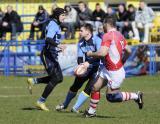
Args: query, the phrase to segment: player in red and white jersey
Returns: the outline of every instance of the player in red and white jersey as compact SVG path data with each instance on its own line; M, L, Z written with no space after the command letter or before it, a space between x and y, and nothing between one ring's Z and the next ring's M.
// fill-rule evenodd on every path
M104 34L103 38L102 41L103 39L101 46L106 48L108 49L108 53L105 57L105 59L104 63L107 70L111 71L115 71L120 69L123 65L122 60L122 54L124 49L125 51L126 43L127 43L122 34L119 32L114 28L108 31L108 33Z
M99 77L96 83L94 84L93 89L91 96L90 105L89 109L85 112L85 116L88 117L92 117L96 115L96 108L100 98L99 90L104 86L107 85L106 97L106 99L110 102L114 103L115 102L121 102L130 100L134 100L138 105L140 110L141 109L143 108L143 101L142 96L143 98L143 93L139 91L137 93L131 92L122 92L120 91L120 87L122 83L125 78L125 71L123 67L124 62L126 61L130 54L130 50L127 45L127 42L123 36L116 28L116 21L111 17L110 17L105 20L104 25L104 29L107 33L103 36L102 40L101 47L98 52L90 52L92 51L87 52L87 56L98 58L103 58L103 62L104 66L101 70L99 74ZM107 84L106 83L105 85L106 81L107 79Z

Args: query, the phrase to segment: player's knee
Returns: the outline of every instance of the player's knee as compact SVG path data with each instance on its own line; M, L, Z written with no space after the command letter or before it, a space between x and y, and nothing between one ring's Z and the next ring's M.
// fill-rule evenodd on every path
M52 82L49 82L48 85L52 90L57 84Z
M61 83L63 81L63 77L64 76L60 75L56 77L56 83Z
M59 83L63 81L63 75L62 74L58 76L57 79L57 83Z
M56 81L57 83L61 83L63 80L63 76L61 71L59 71L58 73L57 71L56 77L55 75Z
M100 89L94 85L92 88L92 91L95 92L99 91Z
M114 102L112 103L117 102L122 102L122 96L119 92L117 93L112 93L106 94L106 99L110 102Z
M52 84L56 83L57 84L62 82L63 80L63 75L58 75L60 76L56 76L52 77L51 82Z

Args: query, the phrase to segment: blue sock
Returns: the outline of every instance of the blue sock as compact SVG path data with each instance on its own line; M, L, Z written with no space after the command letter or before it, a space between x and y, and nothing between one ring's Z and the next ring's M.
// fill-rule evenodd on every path
M73 92L69 91L63 104L65 109L66 108L67 108L72 99L76 96L77 92Z
M41 97L40 97L38 101L39 102L43 103L47 100L45 98Z
M77 110L84 104L84 102L88 99L89 95L87 94L86 94L83 90L79 95L77 100L74 106L72 107Z

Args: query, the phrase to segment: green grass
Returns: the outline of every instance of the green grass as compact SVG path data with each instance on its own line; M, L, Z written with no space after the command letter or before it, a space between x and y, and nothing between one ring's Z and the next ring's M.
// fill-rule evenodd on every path
M122 91L135 91L139 90L144 92L144 100L145 104L143 110L139 110L136 104L132 101L127 102L123 103L119 103L113 104L106 102L105 95L105 90L102 90L101 100L99 104L96 118L83 118L81 114L70 113L70 109L75 101L74 99L68 109L64 112L59 112L55 111L55 106L63 101L70 86L73 80L73 77L65 77L63 83L57 86L48 99L46 103L51 111L45 112L35 109L34 104L41 94L43 90L45 85L39 85L35 86L33 91L33 95L30 95L26 87L26 78L22 77L5 77L1 76L0 79L0 124L86 124L118 124L158 124L160 121L160 75L155 76L145 76L130 78L126 79L122 86ZM88 100L81 110L85 110L88 106L89 101Z

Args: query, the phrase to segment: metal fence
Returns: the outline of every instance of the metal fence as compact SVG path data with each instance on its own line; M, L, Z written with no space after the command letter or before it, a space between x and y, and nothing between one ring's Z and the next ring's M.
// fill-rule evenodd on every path
M5 42L7 41L1 41L0 44L0 74L6 76L13 75L34 76L38 74L44 74L45 72L39 56L43 46L44 46L44 41L42 40L31 41L29 40L26 40L22 41L11 41ZM152 75L156 74L156 72L160 70L160 45L150 44L146 45L142 45L132 46L131 45L132 53L127 61L125 65L126 73L126 75L131 76L144 74L148 74ZM76 44L72 45L67 49L69 50L65 55L61 54L59 61L63 69L61 70L65 70L67 69L71 71L66 71L66 76L67 74L71 75L73 70L76 65L76 60L77 56L76 51Z
M7 42L5 41L1 41L0 44L1 42L0 49L1 47L0 56L0 72L6 76L8 76L12 74L15 75L25 73L25 69L24 66L29 65L35 65L40 64L40 59L39 54L44 44L44 42L43 40L31 41L27 40L21 41L16 41L12 40Z

